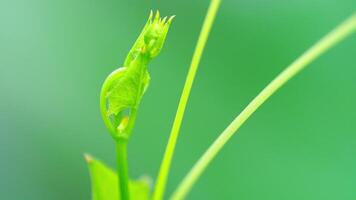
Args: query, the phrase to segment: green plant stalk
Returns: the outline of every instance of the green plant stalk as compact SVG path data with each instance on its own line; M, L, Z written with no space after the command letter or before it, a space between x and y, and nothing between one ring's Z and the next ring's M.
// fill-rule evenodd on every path
M130 198L129 176L128 167L127 150L127 146L128 140L124 138L118 138L116 141L116 151L117 165L118 179L118 183L120 194L121 200L129 200ZM127 127L127 133L124 135L131 135L132 130L133 130L136 119L137 113L137 109L132 109Z
M194 184L203 172L220 151L226 143L249 117L273 94L289 80L313 61L328 50L356 31L356 13L348 19L323 38L301 56L284 70L255 97L248 105L232 122L220 135L207 150L198 161L186 176L171 197L172 200L179 200L184 199L187 194L192 188Z
M142 31L125 59L124 66L117 69L108 76L103 83L100 95L100 111L105 124L116 143L117 165L119 191L122 200L130 200L130 194L127 155L127 144L133 130L136 119L137 111L142 98L149 84L150 78L147 68L148 63L153 59L159 55L165 41L169 28L174 16L161 18L158 10L154 16L152 10L148 19Z
M192 60L186 80L180 100L173 125L160 168L155 187L155 190L153 196L153 200L161 200L163 197L168 176L170 169L171 163L180 129L185 110L188 100L189 96L195 77L200 61L202 54L210 32L213 23L220 4L221 0L212 0L209 7L198 41Z
M121 139L116 141L116 146L117 166L119 183L119 189L121 198L120 199L124 200L128 200L130 199L129 186L128 164L127 159L127 140L126 140Z

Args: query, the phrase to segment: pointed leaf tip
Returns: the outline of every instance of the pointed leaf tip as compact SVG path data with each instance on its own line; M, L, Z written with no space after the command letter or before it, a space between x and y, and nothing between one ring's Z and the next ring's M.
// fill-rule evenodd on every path
M89 164L93 162L93 158L90 154L86 153L85 152L84 157L85 161Z
M161 20L161 24L164 24L166 22L167 18L167 16L165 17Z
M150 10L149 19L147 20L152 21L153 14L153 10Z
M155 18L155 21L158 21L160 19L160 15L159 10L157 10Z
M174 15L172 16L168 19L166 24L169 25L170 25L172 21L176 16L177 15Z

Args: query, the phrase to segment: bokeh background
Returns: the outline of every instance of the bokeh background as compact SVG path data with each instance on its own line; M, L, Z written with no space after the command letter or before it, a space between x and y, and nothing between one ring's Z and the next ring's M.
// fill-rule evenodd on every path
M128 51L138 35L148 16L150 9L159 9L163 15L177 15L171 27L166 44L160 56L149 65L152 80L139 111L137 124L129 146L130 175L136 178L144 174L156 177L195 45L209 1L119 0L67 0L55 1L33 0L0 0L0 199L9 200L69 200L90 199L90 181L82 153L90 153L115 168L114 145L104 126L99 113L98 98L101 85L107 75L122 64ZM231 140L207 170L189 195L187 199L294 200L356 200L356 36L355 34L324 55L291 81L259 109ZM356 0L224 0L202 59L184 120L169 180L167 194L171 193L193 164L218 135L261 89L284 68L315 42L356 10Z

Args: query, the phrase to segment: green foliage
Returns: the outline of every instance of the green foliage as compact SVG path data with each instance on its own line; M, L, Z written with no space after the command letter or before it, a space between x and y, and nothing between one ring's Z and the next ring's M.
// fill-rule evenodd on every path
M133 59L138 56L136 55L142 53L146 54L150 60L158 55L162 48L171 23L174 17L175 16L171 16L167 21L167 17L161 18L158 10L154 18L153 17L153 13L151 10L149 18L142 31L140 35L131 49L125 61L124 66L128 66Z
M158 11L153 19L153 12L150 16L140 35L129 52L122 68L116 70L108 76L103 85L100 97L100 109L105 124L116 142L118 168L119 176L100 162L87 156L92 178L93 200L130 199L143 200L150 198L149 189L147 182L129 180L127 161L127 142L132 132L135 123L136 113L142 98L149 84L150 78L147 68L148 63L159 54L162 48L171 22L173 17L161 19ZM352 33L356 30L356 19L354 15L324 38L288 67L269 84L224 131L198 161L173 194L171 198L175 200L184 199L202 173L226 143L246 120L273 94L289 80L297 74L311 62ZM166 184L174 151L185 109L203 51L219 7L221 0L212 0L197 44L178 108L176 116L157 180L155 190L152 197L153 200L159 200L163 199Z
M92 181L92 200L121 200L118 189L118 176L114 171L98 160L95 159L88 155L84 155L88 165ZM133 199L138 200L149 200L149 182L147 178L143 178L139 180L130 180L130 195Z
M114 138L116 139L121 138L128 139L133 129L135 118L135 114L140 103L141 99L149 84L150 77L147 69L147 65L152 59L158 55L162 48L173 17L170 17L167 21L167 17L161 19L158 11L154 18L151 10L149 18L141 33L133 46L129 52L125 61L124 66L116 70L108 76L103 85L100 98L100 108L105 124Z
M162 48L170 25L173 17L161 19L158 10L154 18L151 10L149 18L141 33L125 59L124 66L111 73L106 79L103 84L100 96L100 111L105 124L116 143L117 165L117 169L119 176L115 178L114 173L99 162L90 162L93 186L93 196L94 200L119 199L127 200L131 198L137 200L148 198L149 191L141 188L147 188L145 184L141 185L136 182L129 181L127 157L127 142L132 132L135 123L137 110L143 96L149 84L150 78L147 68L148 63L159 54ZM110 181L110 187L105 183Z

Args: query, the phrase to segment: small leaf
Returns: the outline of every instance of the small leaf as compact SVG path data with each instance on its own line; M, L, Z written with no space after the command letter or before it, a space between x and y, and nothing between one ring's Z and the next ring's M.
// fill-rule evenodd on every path
M143 88L148 87L144 83L144 78L146 74L146 67L143 63L142 59L136 59L131 66L122 70L123 76L115 80L115 81L111 86L107 92L108 111L108 115L117 115L124 110L128 108L131 109L136 107L143 94Z
M131 115L137 111L137 110L143 95L148 87L150 78L147 68L148 63L159 54L164 44L173 17L161 19L158 10L155 16L151 13L147 22L138 38L125 59L124 66L115 71L108 76L103 85L100 97L100 108L105 124L114 138L116 139L121 138L128 139L131 134L136 117ZM124 117L128 117L127 127L120 123Z
M118 178L116 173L110 168L105 165L101 162L86 154L85 158L88 164L91 178L92 186L92 200L120 200L119 196L118 183ZM148 200L150 195L149 183L148 178L144 178L137 180L130 180L130 195L132 200Z

